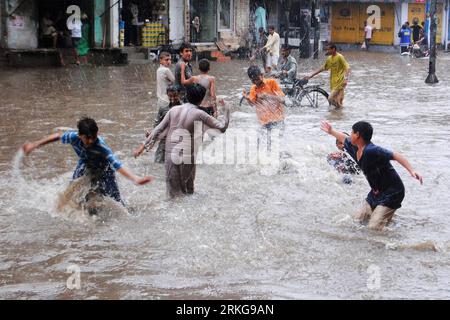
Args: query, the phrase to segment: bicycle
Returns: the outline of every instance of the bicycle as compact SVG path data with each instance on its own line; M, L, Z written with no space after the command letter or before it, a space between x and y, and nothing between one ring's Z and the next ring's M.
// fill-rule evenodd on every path
M330 104L328 100L329 94L322 88L325 84L319 84L307 86L308 80L300 79L296 79L293 84L282 84L281 87L285 93L287 97L289 97L292 103L292 107L303 107L320 108L329 107Z
M286 103L287 106L292 107L298 107L323 108L327 108L331 105L328 100L329 94L321 87L325 84L320 84L305 86L308 82L308 80L300 79L296 79L293 84L289 84L283 83L280 86L283 91L292 103ZM244 86L244 88L247 92L250 90L250 86ZM239 105L241 105L244 99L242 96Z

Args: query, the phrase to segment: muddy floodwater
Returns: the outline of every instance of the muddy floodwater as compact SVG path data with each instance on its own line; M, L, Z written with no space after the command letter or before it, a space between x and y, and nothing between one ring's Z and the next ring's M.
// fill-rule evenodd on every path
M105 67L84 66L53 69L5 69L0 72L0 298L5 299L277 299L450 299L450 54L440 52L437 63L438 85L424 84L429 61L382 53L344 52L352 71L342 111L323 109L288 109L283 146L292 156L288 165L293 169L266 175L256 164L200 164L197 169L195 195L173 201L165 200L164 167L153 162L154 153L150 152L135 160L131 151L144 139L144 129L152 127L156 111L155 64ZM320 130L321 119L327 119L337 129L350 132L352 124L360 119L370 121L374 128L373 143L404 154L425 180L422 186L397 163L393 164L405 184L406 196L391 225L384 232L376 233L352 221L351 215L361 204L370 187L363 176L355 176L353 185L342 184L340 175L326 162L326 155L336 149L334 139ZM57 128L74 128L81 115L89 115L98 121L100 133L125 165L138 175L150 174L157 178L153 183L139 188L119 175L119 188L132 213L113 206L106 216L97 219L74 209L66 212L57 210L58 197L68 187L77 159L72 147L56 143L42 147L26 158L18 151L23 143L51 133ZM242 87L251 84L246 76L247 60L233 60L228 63L211 63L211 73L217 77L217 91L232 107L230 132L258 128L258 123L253 109L245 103L238 106ZM298 74L303 75L320 66L324 59L323 54L318 61L300 59ZM324 73L310 82L328 84L328 74ZM76 272L80 283L69 280ZM211 147L216 140L204 142ZM70 289L68 283L79 285Z

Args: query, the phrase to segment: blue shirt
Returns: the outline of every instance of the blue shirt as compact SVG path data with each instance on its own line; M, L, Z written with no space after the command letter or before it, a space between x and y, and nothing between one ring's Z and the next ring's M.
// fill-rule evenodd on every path
M98 137L91 147L87 148L83 143L79 137L77 132L73 131L66 131L62 136L60 141L64 144L71 144L74 150L80 159L79 160L78 165L84 165L90 169L104 169L109 166L115 170L122 168L122 164L117 158L108 145L104 141L102 137Z
M346 138L344 145L346 150L357 163L363 172L369 183L372 188L366 199L373 209L378 205L386 206L393 209L397 209L401 207L401 203L404 197L405 190L401 179L396 171L390 162L393 158L393 152L378 146L372 143L367 144L364 149L361 157L359 161L357 159L357 155L358 147L351 145L350 138Z
M402 28L399 33L401 39L400 40L400 46L407 46L410 44L411 40L411 29L407 28Z

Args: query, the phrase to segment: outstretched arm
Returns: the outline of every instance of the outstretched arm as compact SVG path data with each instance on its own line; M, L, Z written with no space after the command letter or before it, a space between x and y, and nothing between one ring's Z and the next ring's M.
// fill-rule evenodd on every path
M423 184L423 177L416 172L414 170L407 159L402 155L398 153L394 152L393 155L393 160L395 160L401 164L411 175L414 178L420 181L421 184Z
M167 131L165 130L169 124L170 120L170 114L171 112L169 110L163 119L155 129L147 136L147 134L146 133L147 138L145 142L141 143L133 152L134 157L137 158L145 149L149 150L153 147L159 136L163 135L164 133L167 134Z
M150 176L147 176L140 178L131 173L129 170L123 167L117 170L117 171L125 177L130 180L137 185L143 185L148 183L154 180L154 178Z
M321 68L315 71L310 75L308 76L306 76L302 79L308 80L320 73L326 70L324 67L321 67Z
M215 81L215 77L211 77L211 86L210 88L211 102L214 112L214 117L216 117L218 116L217 107L216 88Z
M61 137L63 133L59 132L45 137L40 140L39 140L32 142L27 142L22 146L23 152L24 150L25 155L27 155L33 151L34 149L38 148L43 145L54 142L58 141Z
M331 124L330 124L326 121L322 121L321 124L321 129L325 132L333 136L340 142L344 143L347 136L342 132L337 131L332 128Z
M230 118L230 109L224 102L222 98L219 102L223 109L224 121L222 122L209 115L205 113L202 113L202 119L205 124L210 128L219 129L222 133L226 131L228 127Z

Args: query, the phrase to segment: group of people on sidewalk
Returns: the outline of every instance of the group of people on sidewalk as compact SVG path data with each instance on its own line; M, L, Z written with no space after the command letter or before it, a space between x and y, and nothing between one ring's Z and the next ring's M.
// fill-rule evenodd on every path
M403 24L398 34L400 41L401 54L407 53L411 53L415 55L421 57L425 57L429 55L428 44L428 38L425 31L425 24L423 21L420 26L417 19L413 19L413 24L411 27L408 21Z
M230 120L230 109L223 101L219 101L223 118L218 120L219 111L216 104L215 78L208 74L210 66L208 60L201 60L199 64L200 74L195 76L190 61L192 57L192 46L185 42L180 49L181 58L175 67L175 75L170 71L171 55L163 51L160 55L160 66L157 71L157 82L158 110L153 129L145 131L145 140L134 150L133 155L138 158L145 150L150 150L159 142L155 157L155 162L164 163L166 175L166 188L168 197L172 198L194 193L194 185L196 173L196 156L206 128L211 128L223 133L227 130ZM323 131L335 137L339 150L345 150L355 164L352 174L362 171L369 183L371 189L366 198L363 207L355 214L355 218L361 222L368 221L369 229L382 230L391 220L396 210L401 207L405 192L404 186L400 177L390 162L394 160L401 164L413 177L422 183L422 176L416 172L405 158L398 153L387 150L372 143L373 128L367 121L358 121L353 125L350 136L333 128L328 122L324 121L320 125ZM26 155L43 145L60 140L63 144L70 144L80 159L73 175L73 180L85 175L90 176L92 188L98 193L123 203L116 181L115 170L139 186L154 180L151 176L137 177L125 168L102 138L98 134L98 128L95 120L84 116L78 123L78 132L70 131L54 134L34 142L28 142L23 145L23 150ZM262 70L256 65L248 67L247 74L252 83L249 94L244 91L243 95L254 109L262 129L269 137L272 130L278 128L282 139L285 125L284 95L276 79L264 77ZM309 79L326 70L331 70L331 97L337 107L342 108L343 92L348 80L350 68L344 57L338 53L334 44L328 44L327 49L328 58L323 66L305 78ZM333 161L346 165L349 158L341 161L334 154Z

